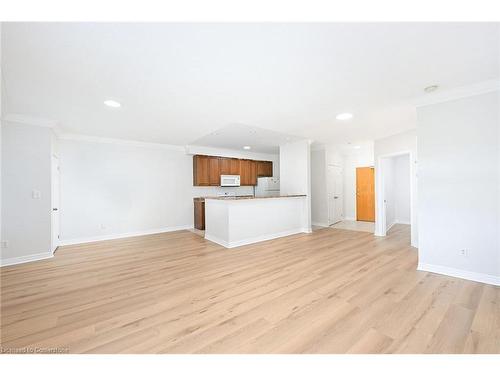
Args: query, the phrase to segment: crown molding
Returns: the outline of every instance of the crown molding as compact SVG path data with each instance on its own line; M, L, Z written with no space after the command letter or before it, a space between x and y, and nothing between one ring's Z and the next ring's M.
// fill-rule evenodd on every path
M145 148L162 149L166 149L185 152L185 147L183 146L166 144L149 142L145 142L122 139L112 138L93 136L71 133L64 133L62 132L57 134L58 138L62 140L68 140L86 142L94 143L115 144L132 146Z
M2 117L2 121L10 122L10 123L27 125L44 127L51 128L56 130L58 126L58 122L50 119L43 118L27 115L11 113Z
M454 100L500 90L500 80L489 80L487 81L479 82L475 84L469 85L441 91L434 92L418 98L414 102L415 106L418 107L441 103Z

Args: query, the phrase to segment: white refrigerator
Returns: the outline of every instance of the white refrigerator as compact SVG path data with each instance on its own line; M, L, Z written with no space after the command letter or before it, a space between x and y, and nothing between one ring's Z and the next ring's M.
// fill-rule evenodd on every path
M259 177L257 180L257 185L255 188L255 196L257 197L280 196L280 183L279 178L271 177Z

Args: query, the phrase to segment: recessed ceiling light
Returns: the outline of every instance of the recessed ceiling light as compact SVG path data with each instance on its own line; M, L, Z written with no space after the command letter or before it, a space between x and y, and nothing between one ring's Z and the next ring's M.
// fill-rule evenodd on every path
M110 107L115 108L121 107L121 104L118 102L114 100L105 100L104 103L105 105Z
M251 148L251 146L243 146L243 149L248 150L252 149Z
M429 93L437 90L439 87L438 85L432 85L427 87L425 87L424 90L426 93Z
M359 149L362 147L358 145L353 147L355 149Z
M354 116L350 113L340 113L342 114L338 114L336 117L337 120L342 120L342 121L351 119Z

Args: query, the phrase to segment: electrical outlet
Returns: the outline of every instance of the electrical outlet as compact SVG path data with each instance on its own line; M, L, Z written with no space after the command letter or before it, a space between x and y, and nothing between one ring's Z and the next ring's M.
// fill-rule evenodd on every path
M1 242L1 248L8 248L9 244L9 241L8 240L4 240L2 241Z
M466 257L467 257L468 253L467 249L460 249L460 255Z
M104 224L100 224L100 229L102 230L106 230L106 226Z

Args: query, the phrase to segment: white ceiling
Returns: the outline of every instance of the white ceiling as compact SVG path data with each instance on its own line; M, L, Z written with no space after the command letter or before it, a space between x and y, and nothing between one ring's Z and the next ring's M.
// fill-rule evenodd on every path
M355 142L383 137L415 127L415 112L412 99L423 95L423 88L436 83L446 89L486 80L499 79L499 24L492 23L278 24L185 24L3 23L2 31L3 114L18 114L57 121L62 131L89 135L183 145L198 142L213 146L236 143L235 132L227 131L227 139L210 137L212 132L237 123L325 143ZM354 119L348 122L335 120L336 114L347 111L354 113ZM123 104L118 110L105 107L102 102L113 98ZM246 140L238 139L238 147Z
M282 133L243 124L230 124L190 143L193 145L213 147L227 149L244 150L244 146L249 146L251 152L275 154L279 153L279 146L286 143L295 142L304 138L297 137Z

